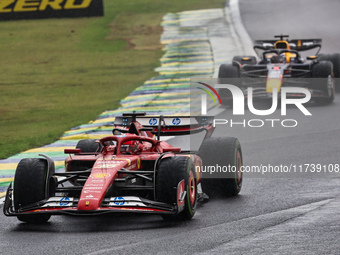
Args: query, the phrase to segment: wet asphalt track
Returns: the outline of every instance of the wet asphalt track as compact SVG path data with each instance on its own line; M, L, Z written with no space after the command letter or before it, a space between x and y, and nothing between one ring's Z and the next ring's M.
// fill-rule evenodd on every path
M132 215L122 215L98 217L79 217L54 216L48 225L34 226L18 223L17 218L7 218L0 214L0 245L1 253L8 254L24 253L29 254L148 254L191 254L195 253L218 254L340 254L340 231L339 220L340 198L339 193L340 181L339 174L329 174L325 176L309 173L301 177L291 174L269 176L251 175L245 176L243 189L240 195L234 198L214 198L208 203L200 206L193 220L180 223L166 223L159 216ZM329 164L340 164L340 127L339 123L340 93L334 103L323 107L309 105L308 109L313 115L306 118L297 108L289 108L287 116L281 116L279 111L270 117L281 119L296 119L299 123L296 128L268 128L219 127L215 135L228 135L238 137L241 142L245 165L258 165L263 164L280 165L312 163ZM243 20L253 39L270 38L275 34L288 33L295 37L321 37L324 41L323 52L340 52L340 31L337 27L339 23L340 2L329 0L288 0L284 1L270 0L240 0L240 7ZM221 114L218 118L233 119L228 111ZM257 118L247 112L245 118Z

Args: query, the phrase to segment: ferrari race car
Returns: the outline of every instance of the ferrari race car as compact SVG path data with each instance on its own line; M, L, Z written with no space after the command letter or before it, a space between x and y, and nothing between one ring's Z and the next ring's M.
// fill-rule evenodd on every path
M121 117L117 117L114 124L113 135L105 137L99 140L87 139L79 141L75 149L65 149L65 153L70 155L65 159L65 172L55 173L54 162L48 156L40 154L41 158L26 158L21 160L17 167L13 184L8 188L3 209L5 216L16 216L21 221L32 223L40 223L47 222L52 215L66 214L77 215L95 215L114 212L152 213L161 215L165 220L188 220L194 216L198 202L208 199L207 195L202 192L202 186L208 195L214 192L227 195L236 195L240 192L242 184L242 154L240 144L236 138L224 137L217 138L211 136L214 130L213 123L214 117L201 116L194 117L145 116L145 113L126 113ZM195 134L203 131L207 132L198 151L183 151L159 139L162 136L171 136ZM222 176L207 175L214 178L204 178L205 171L204 167L213 166L217 164L224 167L229 166L230 171L224 171Z
M335 91L335 83L339 83L339 79L334 79L340 77L340 54L320 54L322 39L311 39L289 40L287 35L276 35L275 38L280 38L277 40L259 40L255 41L254 49L260 59L258 63L256 56L235 56L230 64L222 64L219 69L219 75L220 83L231 83L239 87L247 98L248 96L248 88L252 87L252 98L271 98L274 89L277 90L280 99L280 91L282 87L299 87L306 88L311 92L311 96L315 103L326 104L334 101ZM225 89L221 89L219 93L225 105L232 104L231 93ZM305 52L314 49L318 50L314 56L309 56L305 59L301 57L301 52ZM304 94L294 93L287 94L290 98L297 97L304 97Z

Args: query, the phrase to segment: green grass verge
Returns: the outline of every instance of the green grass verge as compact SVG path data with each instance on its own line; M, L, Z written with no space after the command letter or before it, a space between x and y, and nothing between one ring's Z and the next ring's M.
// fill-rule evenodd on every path
M119 106L119 100L126 96L145 81L156 75L152 69L160 65L158 59L162 56L161 46L159 42L161 31L160 23L164 13L209 8L222 8L226 0L171 0L105 0L105 16L97 18L56 19L1 22L0 37L0 68L2 76L0 83L0 158L4 158L28 149L50 143L56 140L66 131L73 127L95 119L99 114L108 109L113 109Z

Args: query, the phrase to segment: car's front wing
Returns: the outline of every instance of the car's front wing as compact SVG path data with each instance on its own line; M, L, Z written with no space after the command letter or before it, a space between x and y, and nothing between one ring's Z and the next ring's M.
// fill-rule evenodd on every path
M7 191L3 211L6 216L16 216L23 215L42 214L59 215L63 214L76 215L94 215L117 212L122 213L126 212L133 213L169 214L172 215L180 213L184 208L184 200L186 196L186 191L184 191L184 180L179 183L177 189L177 203L169 204L134 196L124 196L104 198L100 206L94 210L79 210L77 207L79 199L78 198L62 196L56 196L45 199L30 205L24 206L17 210L14 209L13 196L13 190L11 184Z

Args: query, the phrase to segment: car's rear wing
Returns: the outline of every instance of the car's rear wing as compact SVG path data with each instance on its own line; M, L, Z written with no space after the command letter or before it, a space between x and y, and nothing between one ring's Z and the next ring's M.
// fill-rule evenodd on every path
M290 47L290 49L298 51L303 51L310 50L316 48L321 48L322 40L323 39L293 39L291 40L287 39L284 41L287 41ZM275 44L278 40L256 40L254 43L254 50L259 49L263 50L267 50L274 49Z
M214 116L165 116L161 115L155 116L147 116L143 113L127 113L122 116L116 118L114 122L115 127L121 127L127 130L131 130L130 133L136 133L135 130L142 131L147 131L160 136L186 135L200 132L205 131L207 132L207 137L211 136L214 129Z

